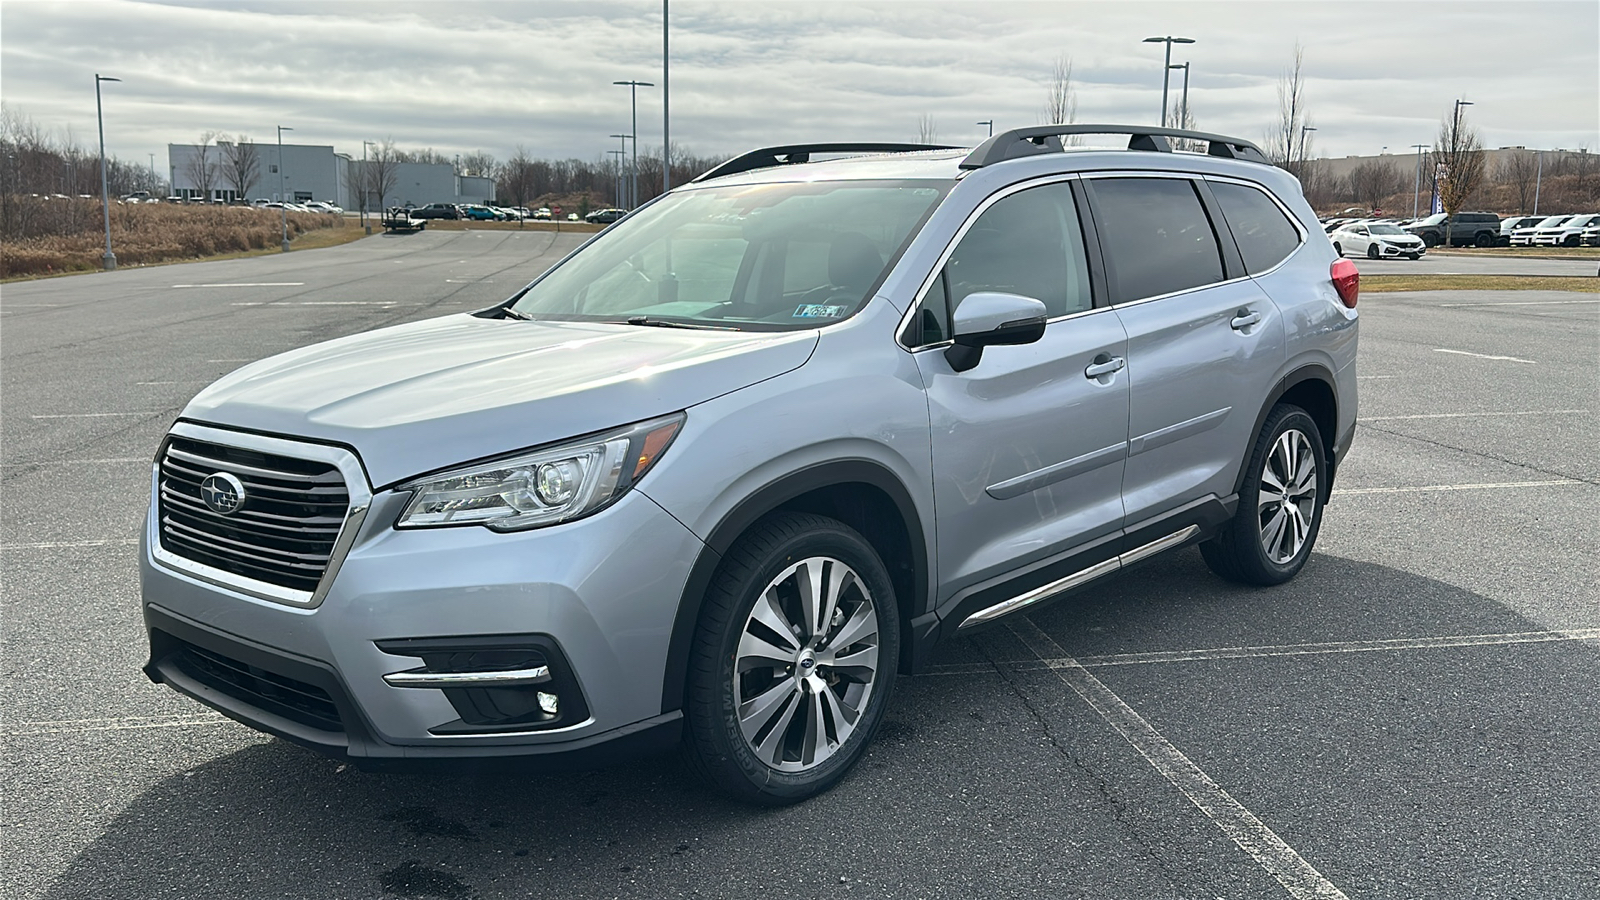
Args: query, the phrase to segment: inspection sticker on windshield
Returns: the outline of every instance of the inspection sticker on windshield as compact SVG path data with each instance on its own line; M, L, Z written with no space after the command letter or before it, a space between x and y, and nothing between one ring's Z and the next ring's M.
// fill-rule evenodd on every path
M835 318L843 316L847 307L840 305L800 305L791 316L795 318Z

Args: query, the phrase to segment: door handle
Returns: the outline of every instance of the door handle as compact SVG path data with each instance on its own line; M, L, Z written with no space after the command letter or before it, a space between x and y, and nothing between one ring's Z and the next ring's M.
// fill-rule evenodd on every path
M1230 321L1230 326L1235 330L1240 330L1256 324L1261 321L1261 317L1257 312L1246 310L1242 310Z
M1123 369L1126 364L1123 357L1111 357L1108 361L1093 363L1085 368L1085 377L1092 379L1112 374Z

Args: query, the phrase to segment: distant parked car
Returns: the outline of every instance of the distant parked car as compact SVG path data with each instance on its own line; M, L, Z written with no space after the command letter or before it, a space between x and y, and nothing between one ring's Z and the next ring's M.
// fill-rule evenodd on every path
M122 198L124 202L134 203L157 202L148 191L135 191L126 195Z
M1447 239L1452 246L1466 246L1493 247L1498 239L1500 219L1493 213L1461 212L1451 218L1442 213L1431 215L1408 226L1404 229L1422 239L1427 247L1434 247L1445 243Z
M1585 229L1600 223L1600 215L1586 214L1572 216L1555 226L1538 228L1532 242L1538 246L1551 246L1578 247L1582 241Z
M1540 216L1523 215L1508 217L1502 220L1496 243L1500 246L1509 246L1511 237L1516 229L1533 226L1544 218Z
M1556 215L1546 217L1523 227L1519 227L1514 230L1510 239L1510 246L1532 246L1537 232L1544 229L1557 227L1574 217L1568 215Z
M533 211L533 218L537 219L548 220L552 218L552 214L550 208L546 207L541 207Z
M1600 224L1593 224L1584 230L1582 238L1582 243L1587 246L1600 246Z
M1364 255L1369 259L1404 257L1414 260L1420 259L1426 251L1426 246L1421 238L1412 235L1392 224L1377 222L1350 223L1335 230L1329 236L1335 252L1341 255Z
M497 218L492 210L487 207L479 205L465 205L461 207L463 218L475 220L491 221Z
M584 219L590 223L607 224L613 223L627 214L625 210L611 208L592 211Z
M310 201L304 204L310 211L332 214L343 214L344 210L340 207L324 201Z
M445 219L454 220L464 218L461 211L455 204L441 203L434 203L423 207L413 208L410 212L410 217L414 219Z

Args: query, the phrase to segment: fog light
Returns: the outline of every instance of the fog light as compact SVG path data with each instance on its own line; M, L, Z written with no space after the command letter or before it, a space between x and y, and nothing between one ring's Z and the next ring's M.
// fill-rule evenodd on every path
M559 700L557 695L545 692L537 692L537 701L540 708L544 713L553 716L559 714Z

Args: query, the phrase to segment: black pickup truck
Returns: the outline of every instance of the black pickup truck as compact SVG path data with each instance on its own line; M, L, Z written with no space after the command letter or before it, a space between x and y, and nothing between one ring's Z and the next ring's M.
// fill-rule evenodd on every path
M453 204L445 203L434 203L423 207L409 209L409 216L414 219L447 219L454 220L463 218L460 208Z

